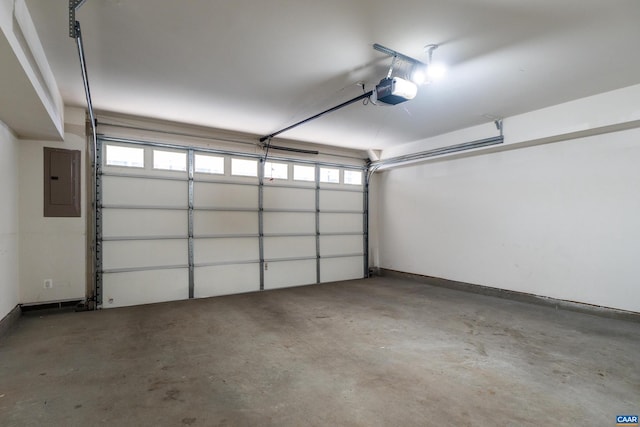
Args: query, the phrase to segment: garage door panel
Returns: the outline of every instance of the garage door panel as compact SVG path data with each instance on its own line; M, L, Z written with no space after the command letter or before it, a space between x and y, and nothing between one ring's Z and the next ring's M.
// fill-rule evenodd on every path
M316 240L315 236L306 236L302 237L264 237L264 257L266 260L271 259L316 256Z
M316 228L315 217L315 213L270 212L263 213L264 234L300 234L304 233L315 234Z
M265 180L261 188L256 176L244 177L236 159L248 159L255 164L259 163L257 155L234 153L215 154L224 158L225 174L196 173L192 182L187 171L195 169L194 156L185 155L190 149L202 155L207 149L194 147L172 148L143 143L130 144L119 140L116 145L124 147L132 146L138 150L111 150L111 162L120 166L104 165L100 177L100 221L98 230L101 246L102 285L100 299L104 308L249 292L272 289L317 283L319 273L323 282L363 277L364 207L365 187L350 185L345 171L330 176L340 178L338 183L315 183L312 174L304 175L293 159L276 161L287 165L274 167L273 172L282 179ZM166 155L158 151L177 151L179 156ZM221 172L219 161L211 171ZM106 137L101 137L101 144L111 144ZM141 161L140 151L144 151L144 168ZM189 265L193 266L193 275L189 274Z
M359 192L322 190L320 193L320 210L339 210L358 211L362 211L363 207L363 193Z
M241 293L259 291L260 287L260 267L258 263L255 264L244 264L198 267L194 268L194 297L199 298Z
M236 212L204 211L194 211L194 236L221 235L258 234L259 230L258 212Z
M364 277L363 256L354 256L356 257L332 258L325 258L320 260L320 272L321 282L331 282L335 281L359 279Z
M341 255L354 254L363 252L363 235L347 235L343 236L320 236L320 256Z
M194 261L195 265L202 264L220 262L245 261L252 261L259 260L259 242L258 238L217 238L213 239L194 239Z
M264 187L263 192L263 205L265 209L315 209L315 189L302 189L304 188L297 189L286 187Z
M264 286L265 289L272 289L312 284L316 283L316 259L310 260L289 261L273 262L269 262L264 274L265 283Z
M154 179L107 176L102 176L102 204L106 206L112 205L137 206L188 207L188 185L186 181L181 181Z
M139 237L162 236L183 236L186 238L188 234L188 212L179 210L121 209L104 209L102 218L103 224L103 235L105 238L114 237L127 237L132 236Z
M188 268L169 269L103 274L104 293L103 298L103 308L109 308L187 299L188 295L188 286L184 285L188 283Z
M103 269L107 270L127 268L141 268L150 267L188 265L188 244L186 239L182 240L159 240L107 241L103 242Z
M341 233L348 232L363 233L363 214L339 213L320 213L320 233Z
M197 208L235 208L258 209L258 187L249 185L240 185L216 183L194 182L194 206Z

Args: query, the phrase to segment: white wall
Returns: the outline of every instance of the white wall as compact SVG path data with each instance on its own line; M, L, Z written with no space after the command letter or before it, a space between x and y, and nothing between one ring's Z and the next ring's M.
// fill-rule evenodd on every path
M18 263L18 166L18 140L4 123L0 122L0 196L2 200L0 204L0 320L6 316L19 302L18 289L19 280Z
M63 129L63 101L26 5L25 0L0 0L0 62L2 66L2 78L0 82L0 118L20 138L62 139Z
M46 302L68 299L81 299L85 297L86 279L86 177L85 173L86 167L84 125L84 112L80 109L66 109L65 114L65 139L61 142L24 140L20 142L19 157L20 225L19 254L20 276L20 303ZM81 192L83 199L81 217L69 218L47 218L43 216L43 147L52 147L82 151L82 181ZM44 288L44 279L53 279L53 287L49 289Z
M640 312L640 182L640 128L603 133L602 127L612 125L610 121L589 121L581 127L594 135L550 143L555 134L577 130L575 122L591 116L605 105L610 116L612 109L630 105L622 101L612 106L597 98L535 112L505 121L505 134L510 136L509 120L519 126L511 135L511 141L524 141L523 148L459 158L452 157L380 172L378 179L379 248L372 248L372 253L379 252L380 267L562 299ZM527 135L534 135L543 144L526 147ZM629 120L637 120L637 107L627 115ZM538 117L555 117L551 127ZM618 97L633 96L637 87L626 93L620 92Z

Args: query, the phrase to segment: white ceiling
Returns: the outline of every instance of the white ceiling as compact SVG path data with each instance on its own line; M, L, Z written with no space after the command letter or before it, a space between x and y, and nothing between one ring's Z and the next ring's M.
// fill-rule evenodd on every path
M361 149L382 149L482 123L598 93L640 83L640 0L267 0L88 0L77 15L82 27L94 108L265 135L363 93L357 82L364 81L368 90L386 74L391 59L371 48L376 42L426 62L423 46L432 43L440 44L433 57L449 64L447 79L420 88L417 99L391 107L355 104L281 135L286 138ZM84 105L84 93L74 41L68 37L68 0L26 0L66 104Z

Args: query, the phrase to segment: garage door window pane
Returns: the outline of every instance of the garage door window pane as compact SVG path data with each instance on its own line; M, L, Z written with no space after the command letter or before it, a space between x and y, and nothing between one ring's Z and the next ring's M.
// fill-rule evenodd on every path
M220 174L224 174L224 157L214 156L201 155L195 154L195 172L199 173Z
M327 168L320 168L320 182L329 183L339 183L340 181L340 176L339 169Z
M346 170L344 172L344 182L345 184L356 185L362 185L362 172L360 171Z
M257 161L253 160L241 159L233 158L231 166L231 174L238 176L244 176L257 177Z
M294 180L305 181L315 181L315 166L310 166L294 165L294 172L293 176Z
M265 162L264 169L264 177L270 179L284 179L284 180L288 179L288 165L283 163L279 163Z
M142 148L125 147L112 145L106 145L106 164L112 166L135 167L140 168L144 168L144 149Z
M171 152L167 151L153 150L153 168L157 169L179 171L186 171L186 153L178 152Z

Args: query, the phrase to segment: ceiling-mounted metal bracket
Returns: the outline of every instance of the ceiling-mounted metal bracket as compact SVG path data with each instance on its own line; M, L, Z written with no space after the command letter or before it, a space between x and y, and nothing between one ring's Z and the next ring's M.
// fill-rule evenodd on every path
M394 61L400 59L416 65L427 66L423 62L394 50L381 45L377 43L374 43L373 46L374 49L394 58Z
M76 18L75 16L77 11L87 0L69 0L69 37L74 38L78 38L78 33L76 27Z
M503 136L503 119L498 119L493 121L497 129L500 133L500 136Z
M424 47L424 49L428 56L428 64L431 64L432 60L433 51L437 49L440 46L437 44L429 44Z
M398 57L394 55L389 69L387 75L387 79L390 79L392 76L395 65Z

